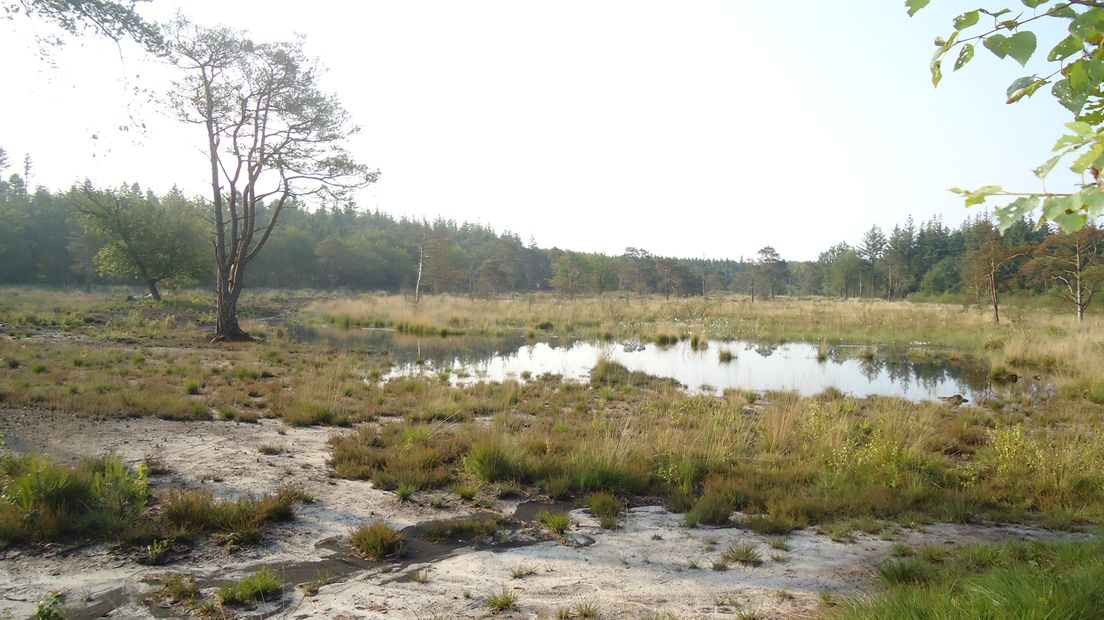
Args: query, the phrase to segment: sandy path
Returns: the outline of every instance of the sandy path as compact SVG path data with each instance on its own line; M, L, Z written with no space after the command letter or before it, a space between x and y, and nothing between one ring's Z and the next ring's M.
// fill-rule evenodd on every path
M683 528L679 516L657 507L631 509L617 531L602 530L586 510L573 511L572 545L551 541L497 551L463 549L431 562L349 574L307 599L298 591L284 598L283 607L259 610L285 619L482 617L490 614L485 597L506 588L518 594L518 607L510 617L555 618L557 610L590 604L605 618L637 618L656 611L680 618L711 617L754 608L760 617L806 617L820 606L820 591L849 596L870 586L877 563L887 556L892 543L860 533L851 544L836 543L807 529L787 537L789 551L771 551L768 538L737 528ZM338 430L321 428L289 429L270 419L254 425L231 422L173 422L151 419L94 420L50 412L0 409L0 430L8 450L40 450L71 458L114 450L133 463L153 455L172 471L164 480L192 486L203 485L222 497L268 492L285 483L294 483L315 498L292 523L279 526L264 544L234 551L212 544L198 545L190 556L168 567L146 567L100 544L81 548L16 549L0 553L0 608L22 618L33 612L35 602L51 591L66 590L71 605L101 602L105 594L126 599L151 591L154 576L168 572L188 572L203 578L229 578L264 564L321 560L335 553L319 543L347 534L353 525L379 517L400 528L427 520L458 516L472 509L450 498L441 509L412 503L400 504L392 494L374 490L370 483L330 478L327 471L328 438ZM906 543L951 546L986 540L1003 540L1049 536L1047 532L1031 528L939 525L903 533ZM731 544L755 543L765 560L761 566L712 571L712 564ZM133 603L113 612L113 618L152 617L147 609ZM282 455L262 455L257 449L264 444L282 446ZM497 502L495 510L511 515L517 502ZM516 580L510 573L523 566L535 573ZM422 570L429 576L423 584L409 578ZM181 613L162 609L161 617Z

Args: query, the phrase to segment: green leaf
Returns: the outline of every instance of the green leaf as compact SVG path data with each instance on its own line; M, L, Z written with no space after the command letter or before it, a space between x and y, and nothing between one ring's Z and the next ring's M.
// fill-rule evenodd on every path
M1088 100L1088 94L1075 92L1068 79L1063 79L1054 84L1051 92L1061 105L1075 114L1080 114Z
M1104 10L1097 8L1092 8L1076 16L1072 21L1069 27L1069 32L1083 40L1090 40L1104 28Z
M998 221L998 228L1002 234L1012 225L1037 208L1039 204L1039 198L1035 196L1018 198L1008 205L995 209L995 214Z
M1030 8L1035 8L1051 0L1022 0L1024 5Z
M1091 138L1094 134L1094 129L1089 123L1082 121L1074 121L1066 124L1066 127L1072 131L1077 135L1084 138Z
M1100 217L1104 212L1104 192L1096 188L1091 188L1082 193L1083 204L1088 216L1094 219Z
M1070 35L1055 46L1048 55L1047 60L1053 62L1065 59L1073 55L1083 51L1083 41L1074 35Z
M1037 46L1037 39L1035 34L1030 31L1021 31L1009 38L1007 44L1007 54L1011 56L1024 67L1035 51Z
M1086 215L1080 211L1073 213L1063 213L1056 216L1053 219L1059 226L1065 234L1070 234L1076 232L1084 227L1087 222Z
M1071 7L1068 3L1064 4L1058 5L1051 9L1050 14L1055 17L1071 19L1075 18L1078 14Z
M972 44L965 44L961 50L959 55L954 65L954 71L959 70L973 59L976 50Z
M1053 221L1058 221L1058 218L1069 214L1080 213L1083 205L1083 200L1081 194L1074 194L1069 196L1053 197L1046 199L1043 204L1043 218Z
M908 14L910 17L915 15L921 9L928 5L929 0L906 0L905 4L908 8Z
M938 60L934 60L931 65L932 80L933 86L937 87L942 78L942 74L941 67L942 61Z
M993 53L1002 59L1006 57L1008 53L1008 44L1009 38L1000 34L995 34L988 37L983 40L983 45Z
M937 50L935 52L932 57L933 62L940 59L944 55L955 45L958 39L959 34L957 31L952 33L948 40L944 40L940 37L936 39Z
M980 15L979 10L973 10L960 15L954 19L954 28L957 30L962 30L970 27L978 23Z
M1087 96L1091 95L1090 91L1090 79L1084 63L1080 62L1075 62L1066 68L1066 74L1073 92L1078 95L1083 95Z
M965 192L966 204L967 207L983 204L989 196L999 193L1003 191L1001 186L989 185L991 186L984 186L976 190Z
M1104 152L1104 144L1095 143L1092 148L1082 153L1074 162L1071 167L1071 170L1078 174L1084 173Z
M1037 90L1047 83L1046 80L1040 79L1036 76L1027 76L1015 80L1009 87L1007 91L1008 98L1006 103L1011 104L1016 102L1025 97L1033 95Z
M1045 179L1065 154L1064 153L1055 156L1051 158L1046 162L1035 169L1034 170L1034 174L1041 180Z

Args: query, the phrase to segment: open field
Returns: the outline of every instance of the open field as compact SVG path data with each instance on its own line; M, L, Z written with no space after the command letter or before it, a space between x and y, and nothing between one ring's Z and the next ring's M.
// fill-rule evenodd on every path
M0 290L0 368L5 498L0 504L0 605L21 616L42 605L122 607L127 617L148 615L145 598L183 613L229 617L252 607L287 617L329 617L348 609L360 616L422 617L503 613L531 617L639 617L644 609L683 619L725 612L754 617L897 617L920 604L916 588L938 588L948 610L971 589L1044 563L1079 586L1074 612L1100 600L1099 563L1059 541L1090 538L1104 517L1104 323L1092 316L1084 324L1036 311L1010 312L1007 324L993 325L984 309L929 304L812 300L679 299L518 297L507 301L427 297L416 308L400 297L322 298L273 292L245 300L256 343L208 345L209 315L200 294L171 297L163 304L120 301L121 295ZM410 334L517 335L534 342L552 335L600 339L699 338L922 345L984 360L996 380L1026 376L1046 390L1010 391L974 407L882 397L856 399L836 390L805 398L789 392L726 391L722 397L687 393L671 382L600 361L584 384L549 376L455 388L435 375L382 380L393 360L388 353L296 339L295 323L389 327ZM406 557L360 538L349 540L353 528L375 522L404 531ZM962 607L958 616L1031 610L1029 601L996 602L993 609ZM81 501L65 503L26 472L46 473ZM267 574L233 585L229 581L272 570L279 587L265 590ZM77 517L81 528L58 528L61 514ZM1022 547L969 545L1033 540ZM955 577L972 570L978 586ZM63 603L47 597L65 589Z

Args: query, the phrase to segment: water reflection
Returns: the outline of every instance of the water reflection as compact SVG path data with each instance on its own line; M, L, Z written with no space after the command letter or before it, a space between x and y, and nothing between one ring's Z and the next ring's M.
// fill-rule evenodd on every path
M585 381L591 368L603 356L630 369L676 380L691 390L718 393L730 388L760 391L793 390L803 395L813 395L834 388L857 397L879 395L900 397L917 401L961 394L975 404L993 397L986 366L929 349L851 346L827 346L804 342L773 343L709 341L703 349L684 340L667 347L633 341L610 343L587 341L529 341L520 336L494 337L415 337L384 330L344 330L299 327L293 337L343 348L368 350L388 354L394 363L386 378L416 375L448 374L454 384L527 378L547 373L562 375L566 379ZM732 354L728 362L722 352Z

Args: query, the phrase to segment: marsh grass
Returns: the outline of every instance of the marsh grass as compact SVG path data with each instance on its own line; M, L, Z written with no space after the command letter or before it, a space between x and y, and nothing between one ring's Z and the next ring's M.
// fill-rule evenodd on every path
M350 541L354 549L361 555L370 560L380 560L390 557L400 557L405 554L405 544L403 534L381 521L375 521L370 524L360 526L353 531L350 536Z

